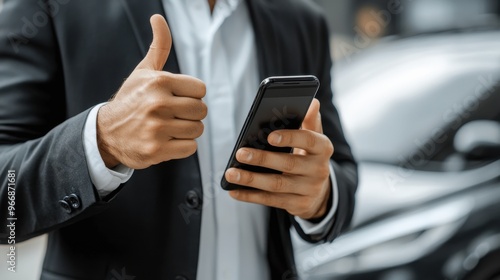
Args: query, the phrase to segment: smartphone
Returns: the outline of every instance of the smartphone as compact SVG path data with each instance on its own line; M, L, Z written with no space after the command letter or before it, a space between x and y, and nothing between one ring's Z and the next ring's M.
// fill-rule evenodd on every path
M275 147L269 144L267 140L268 135L273 131L283 129L299 129L311 103L318 89L320 84L318 80L315 76L309 75L307 76L292 76L270 77L266 79L261 83L257 94L237 140L226 168L226 170L232 167L243 169L255 172L268 173L280 173L282 172L271 169L243 164L236 160L236 152L243 147L248 147L277 152L292 153L292 147ZM247 189L248 187L230 183L226 181L224 174L221 181L221 186L224 190Z

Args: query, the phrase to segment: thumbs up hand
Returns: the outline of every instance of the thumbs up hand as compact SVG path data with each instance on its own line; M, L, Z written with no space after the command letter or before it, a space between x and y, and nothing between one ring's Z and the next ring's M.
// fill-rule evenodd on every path
M147 54L127 79L112 100L107 104L100 108L97 119L97 142L100 153L107 167L111 168L121 163L133 169L142 169L168 160L184 158L193 154L197 148L195 139L203 133L204 126L201 121L207 114L207 107L202 100L206 92L205 84L198 79L188 76L161 71L170 53L172 41L169 28L164 18L159 15L154 15L150 19L153 33L153 41Z

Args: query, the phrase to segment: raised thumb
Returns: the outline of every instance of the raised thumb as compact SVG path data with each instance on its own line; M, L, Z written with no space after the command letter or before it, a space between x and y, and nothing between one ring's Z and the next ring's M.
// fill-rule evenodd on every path
M166 21L164 17L158 14L154 14L150 19L151 26L153 34L153 40L147 53L145 57L139 64L137 67L139 69L162 70L167 60L171 50L172 40L170 30Z
M315 97L311 103L311 104L303 121L302 125L302 129L304 129L314 131L319 133L323 133L323 129L322 127L320 111L319 112L320 107L320 103Z

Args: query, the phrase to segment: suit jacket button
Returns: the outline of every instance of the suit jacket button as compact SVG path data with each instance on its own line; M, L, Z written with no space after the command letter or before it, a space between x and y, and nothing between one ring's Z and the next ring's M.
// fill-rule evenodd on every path
M72 211L73 210L67 201L63 200L59 200L59 202L60 206L64 209L66 213L70 214Z
M202 204L202 200L201 198L196 191L192 190L191 190L186 193L186 195L185 200L188 207L194 209L200 209Z
M75 194L68 195L70 196L65 197L65 201L69 203L73 209L77 209L80 208L81 204L79 197Z
M187 280L189 279L181 275L179 275L175 277L175 280Z

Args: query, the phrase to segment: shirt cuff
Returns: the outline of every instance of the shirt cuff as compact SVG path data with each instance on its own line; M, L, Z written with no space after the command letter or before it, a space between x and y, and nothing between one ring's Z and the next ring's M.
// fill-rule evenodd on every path
M95 187L101 198L103 198L118 188L120 184L127 182L132 175L134 170L121 164L112 169L107 168L101 156L97 145L96 130L97 114L99 110L105 103L101 103L94 107L89 114L86 121L83 133L83 141L88 170L91 178L91 180Z
M328 213L323 220L319 223L313 223L309 221L296 216L294 217L296 221L299 225L305 234L310 235L321 234L325 230L329 223L333 218L338 206L338 189L337 182L334 170L332 165L330 162L330 177L332 189L332 205Z

